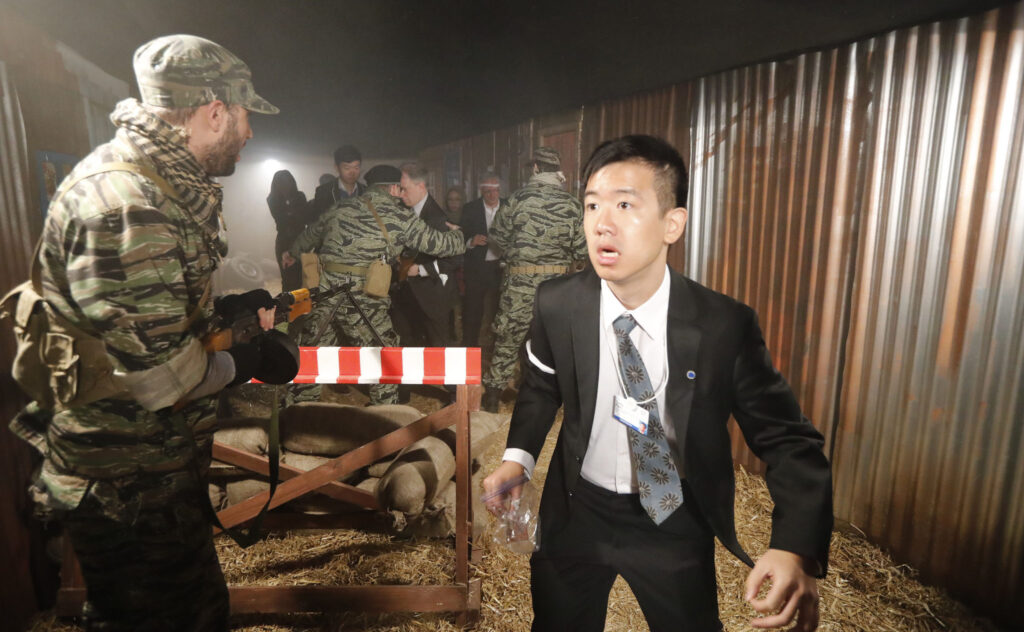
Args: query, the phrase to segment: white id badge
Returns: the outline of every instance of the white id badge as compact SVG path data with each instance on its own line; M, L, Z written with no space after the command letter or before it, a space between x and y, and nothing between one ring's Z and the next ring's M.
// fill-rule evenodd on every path
M649 418L649 412L638 405L635 399L631 398L623 398L617 395L614 396L613 415L618 421L631 428L642 435L646 435L647 433Z

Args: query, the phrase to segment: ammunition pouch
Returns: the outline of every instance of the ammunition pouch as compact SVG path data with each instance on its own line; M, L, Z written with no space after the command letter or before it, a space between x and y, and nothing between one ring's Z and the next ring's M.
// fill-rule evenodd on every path
M303 287L310 288L315 288L319 286L320 276L320 263L318 255L311 253L301 253L300 257Z
M12 375L22 389L44 409L57 411L87 404L102 399L121 396L128 398L127 388L116 378L103 341L87 334L56 312L35 290L31 281L26 281L9 292L0 303L0 313L12 318L17 349L12 368Z
M369 296L380 298L388 297L390 288L392 276L392 269L390 265L381 258L372 262L367 269L363 292Z

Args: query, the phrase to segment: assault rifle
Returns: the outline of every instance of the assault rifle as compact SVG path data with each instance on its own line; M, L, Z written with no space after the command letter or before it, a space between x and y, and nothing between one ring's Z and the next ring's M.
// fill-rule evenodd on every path
M314 303L318 303L350 290L350 286L345 283L327 288L302 288L293 291L280 293L273 299L276 305L275 325L285 322L292 322L300 316L310 312ZM238 343L250 341L262 332L258 317L254 314L249 313L228 322L223 316L216 316L214 320L214 329L202 339L204 347L208 352L225 350Z

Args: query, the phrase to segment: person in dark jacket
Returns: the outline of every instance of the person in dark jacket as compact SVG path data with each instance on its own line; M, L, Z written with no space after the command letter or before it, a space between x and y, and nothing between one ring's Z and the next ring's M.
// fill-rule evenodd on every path
M333 157L338 177L322 183L315 190L314 200L310 202L312 217L311 222L337 203L361 196L367 188L359 180L361 172L362 158L361 153L356 147L349 145L344 145L335 150Z
M277 229L275 244L275 257L281 273L282 291L291 291L302 287L301 266L292 260L287 263L282 260L282 255L302 232L308 220L308 208L305 194L298 190L295 178L288 170L280 170L275 173L272 180L270 193L266 199Z

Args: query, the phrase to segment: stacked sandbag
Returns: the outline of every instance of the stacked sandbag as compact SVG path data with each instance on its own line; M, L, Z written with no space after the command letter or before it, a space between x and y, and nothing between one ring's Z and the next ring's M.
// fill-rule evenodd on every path
M218 417L222 418L239 417L250 417L267 418L271 416L274 395L281 396L283 392L278 387L271 385L245 383L221 392L218 402Z
M344 477L342 481L374 494L384 512L390 512L394 530L408 536L445 537L455 532L455 430L453 426L418 441L399 452ZM422 418L424 414L411 406L395 405L365 407L317 402L299 403L281 411L280 426L282 463L307 471ZM222 443L263 456L267 453L269 441L265 419L249 418L224 420L215 438ZM267 477L235 471L226 471L210 490L217 509L240 502L269 489ZM501 430L509 421L511 415L474 411L470 415L471 437L471 456L479 455L502 436ZM334 514L360 510L352 505L315 493L287 503L290 509L312 514ZM478 489L481 474L477 465L472 489Z
M305 402L288 407L281 415L280 433L282 447L289 451L304 454L336 457L403 427L423 415L409 406L385 406L359 407L347 405L311 402Z
M455 472L455 459L451 450L443 440L433 436L428 436L412 444L388 465L382 476L376 492L378 500L383 509L400 511L409 514L417 514L422 512L425 505L430 503Z
M470 453L474 458L488 449L496 441L502 437L500 430L510 422L511 413L492 413L484 411L471 411L469 415L470 419ZM435 435L445 441L454 453L456 447L456 434L455 425L438 431Z

